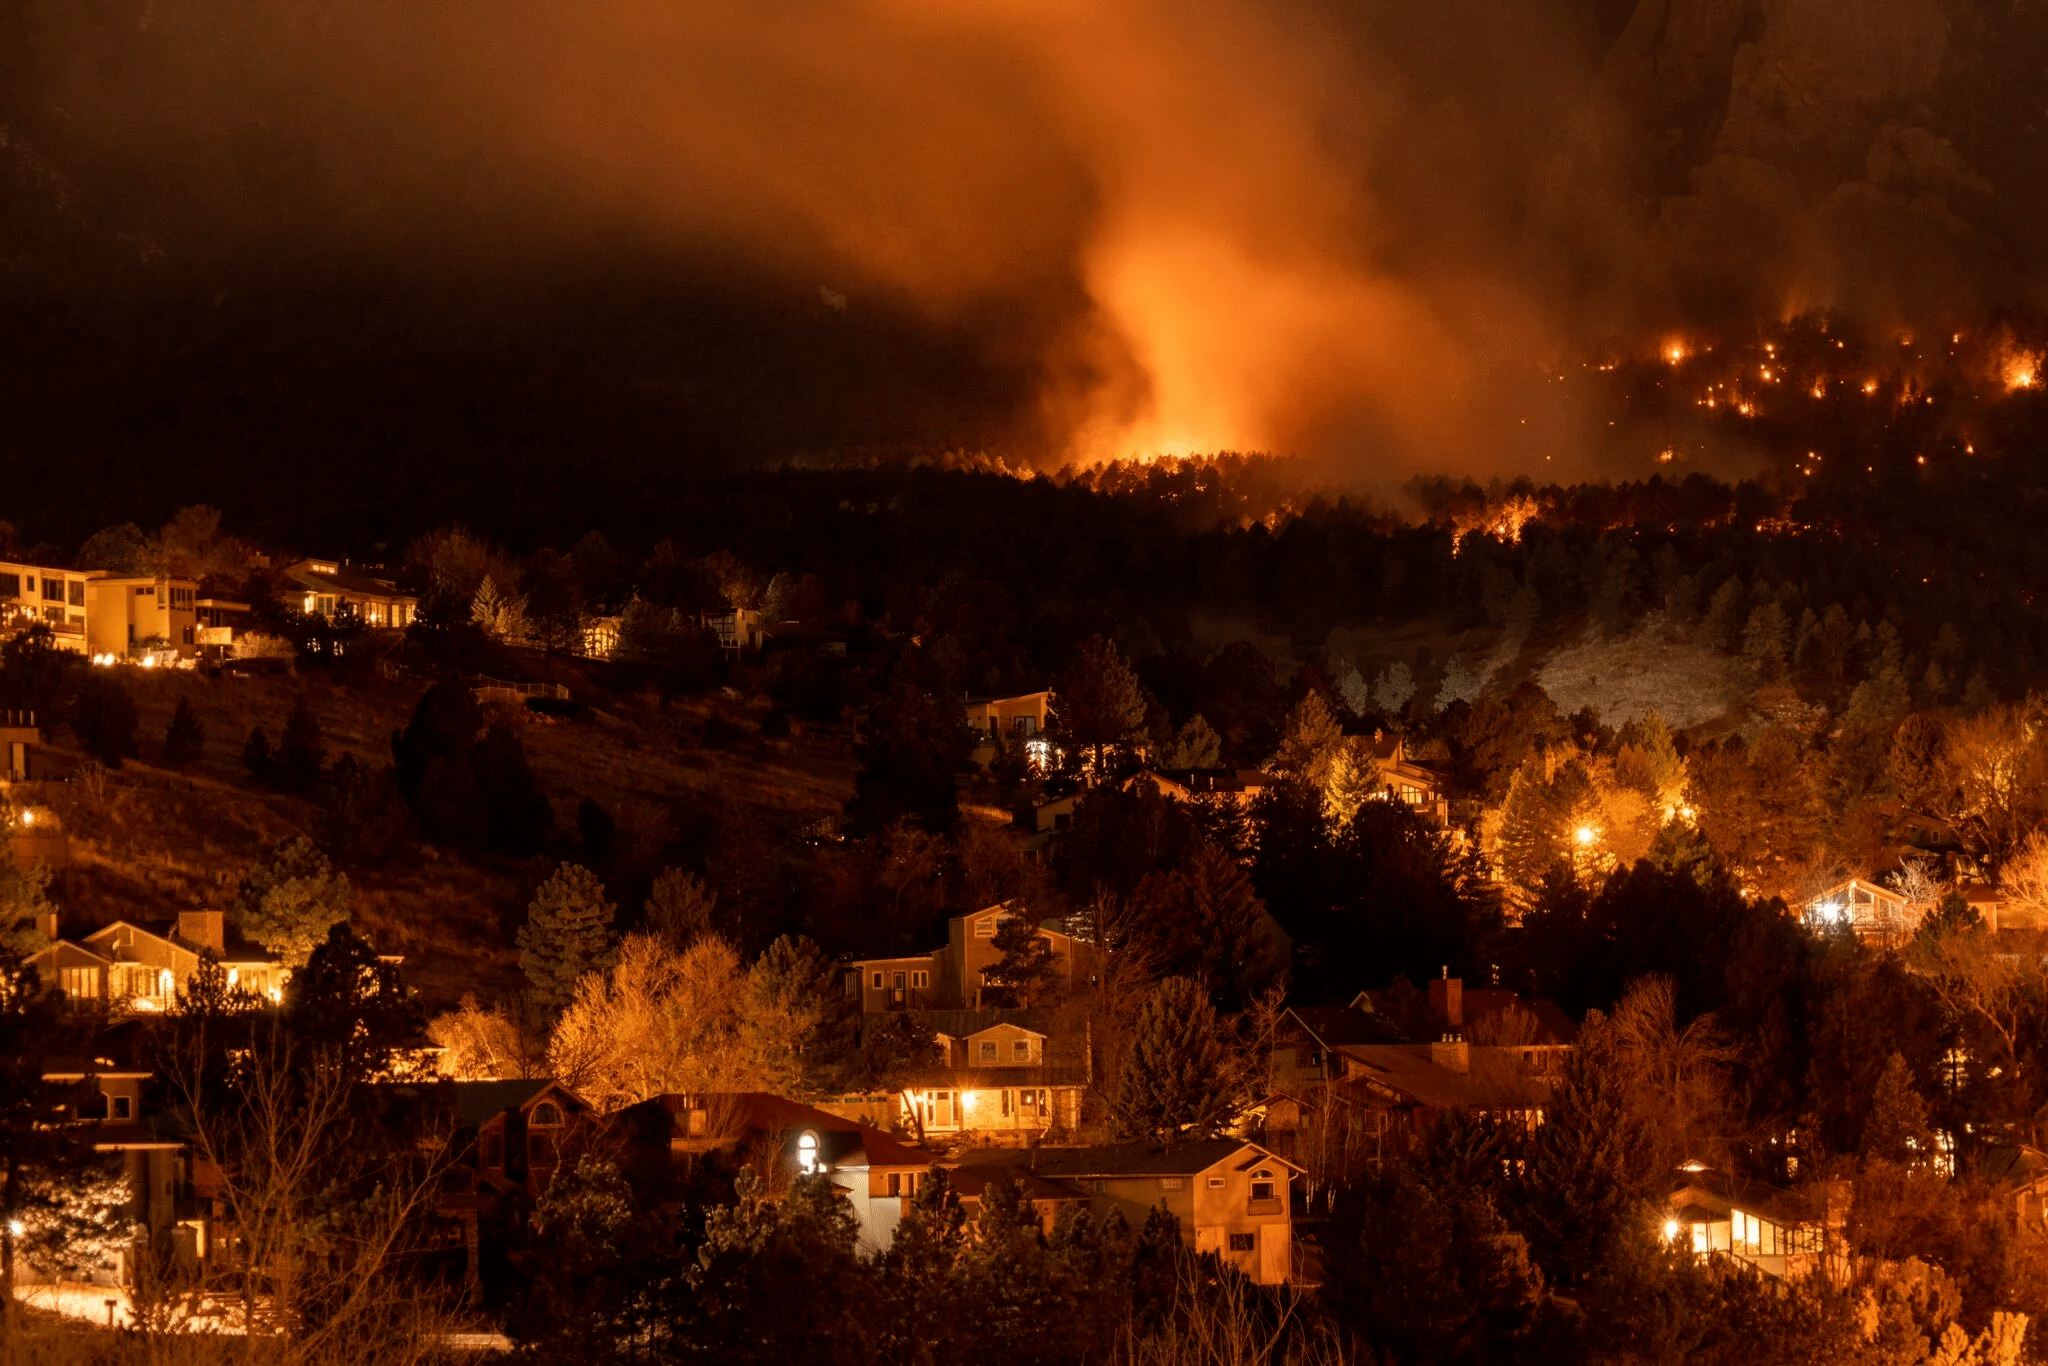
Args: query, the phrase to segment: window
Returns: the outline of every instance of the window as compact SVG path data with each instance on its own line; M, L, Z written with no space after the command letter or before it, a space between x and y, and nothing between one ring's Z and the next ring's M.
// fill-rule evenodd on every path
M1174 1177L1162 1177L1159 1181L1159 1189L1167 1191L1178 1191L1183 1189L1185 1185L1184 1178L1176 1176Z
M1013 1040L1012 1051L1012 1060L1019 1062L1029 1062L1031 1050L1029 1040Z
M1255 1235L1251 1233L1228 1233L1227 1238L1227 1251L1234 1253L1248 1253L1255 1250Z
M1272 1200L1276 1198L1275 1192L1276 1188L1270 1172L1262 1169L1253 1173L1249 1196L1253 1201Z
M543 1101L534 1108L529 1122L536 1127L551 1127L558 1126L562 1123L561 1113L558 1106L551 1101Z
M996 1062L998 1053L998 1045L992 1041L984 1041L979 1044L979 1056L981 1061L988 1062Z
M892 1172L887 1174L886 1185L886 1194L891 1197L899 1197L903 1195L903 1174L898 1172Z
M155 590L153 586L139 586L134 589L134 596L139 598L148 596L153 598Z
M117 1120L128 1120L133 1117L132 1098L127 1096L112 1097L113 1117Z
M819 1138L815 1132L806 1131L797 1138L797 1163L800 1170L806 1174L814 1174L819 1168Z
M919 970L912 973L912 985L916 988L929 988L929 970Z
M65 613L63 607L47 607L43 609L44 617L51 622L60 625L65 622Z
M874 989L882 989L885 984L885 974L878 970L872 973L871 984Z
M1040 1110L1038 1091L1028 1088L1018 1092L1019 1107L1020 1111L1035 1114Z
M1222 1189L1226 1187L1227 1183L1227 1178L1220 1176L1211 1176L1207 1178L1207 1187L1210 1189Z
M100 994L98 968L66 968L61 970L61 984L65 995L75 1000L97 1000Z
M64 580L57 578L47 578L43 578L43 597L46 602L64 603L66 599Z
M1098 1178L1093 1181L1093 1189L1095 1194L1105 1194L1108 1190L1108 1183L1106 1179Z
M1037 722L1035 717L1027 715L1015 718L1015 729L1018 734L1027 735L1034 735L1037 730Z
M16 573L0 573L0 597L19 597L21 593L20 575Z
M557 1161L555 1142L552 1135L543 1133L530 1133L528 1139L528 1152L529 1164L533 1166L551 1166Z
M975 929L975 935L979 938L994 938L998 916L990 915L977 922Z

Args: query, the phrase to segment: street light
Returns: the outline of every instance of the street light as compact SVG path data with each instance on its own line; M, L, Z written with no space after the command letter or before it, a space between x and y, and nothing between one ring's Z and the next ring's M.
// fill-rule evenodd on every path
M1574 832L1574 838L1580 846L1590 846L1599 838L1599 832L1595 827L1589 824L1582 824Z

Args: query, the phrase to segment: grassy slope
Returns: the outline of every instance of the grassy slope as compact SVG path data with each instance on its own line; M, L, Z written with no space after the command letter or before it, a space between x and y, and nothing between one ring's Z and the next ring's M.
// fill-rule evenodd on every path
M378 678L204 677L187 673L126 673L140 713L143 758L110 775L98 799L83 782L41 784L33 799L58 812L70 834L72 866L59 889L69 931L118 919L164 919L181 909L224 906L233 899L243 870L277 839L316 830L319 812L315 803L253 786L239 756L251 728L262 724L275 742L299 690L304 689L323 729L330 758L346 751L375 766L390 762L390 733L404 724L425 684ZM742 709L727 698L660 708L644 698L611 699L592 719L558 723L511 706L496 710L516 724L555 807L560 853L568 853L580 799L592 795L613 813L622 838L657 850L667 837L670 806L694 789L714 792L720 803L752 807L777 824L836 812L851 788L853 765L844 737L809 735L762 745L749 738L728 749L704 749L695 740L714 705L732 716ZM487 997L519 985L511 937L533 885L551 867L546 859L478 864L424 848L355 872L357 925L384 951L406 954L408 978L434 1006L472 989ZM208 731L204 758L181 773L153 765L178 697L189 697ZM53 747L67 749L71 738L60 730Z

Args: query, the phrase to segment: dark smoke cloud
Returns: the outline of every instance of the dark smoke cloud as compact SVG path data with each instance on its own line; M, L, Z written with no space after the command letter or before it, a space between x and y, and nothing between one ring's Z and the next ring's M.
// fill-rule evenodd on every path
M2038 303L2048 23L2033 6L1918 0L1496 0L1422 7L1402 0L756 0L505 0L41 0L0 21L0 95L11 225L0 231L0 261L18 291L223 287L356 263L426 280L555 278L593 270L780 283L829 313L880 310L982 357L963 383L1002 374L1024 399L994 432L1037 460L1225 447L1287 450L1375 467L1505 472L1582 460L1590 418L1556 396L1554 373L1581 346L1828 307L1882 325L2027 313ZM850 443L903 437L881 418L843 429Z

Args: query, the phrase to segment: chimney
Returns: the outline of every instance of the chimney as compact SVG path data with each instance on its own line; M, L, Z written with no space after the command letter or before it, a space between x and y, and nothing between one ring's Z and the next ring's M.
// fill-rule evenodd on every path
M1462 1074L1470 1071L1470 1045L1456 1032L1446 1032L1439 1040L1431 1044L1431 1061L1435 1066Z
M46 938L53 942L60 938L59 929L59 915L56 911L43 912L37 917L39 927Z
M217 957L224 955L224 912L217 910L180 911L177 926L177 936L196 949L211 949Z
M1432 1013L1454 1031L1461 1031L1463 1027L1462 979L1449 978L1447 966L1442 977L1429 983L1429 1002Z

